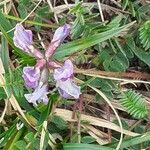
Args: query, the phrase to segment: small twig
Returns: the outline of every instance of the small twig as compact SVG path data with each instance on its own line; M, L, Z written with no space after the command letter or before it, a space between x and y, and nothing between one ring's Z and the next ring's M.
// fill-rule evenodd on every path
M58 25L59 23L58 18L55 12L50 0L47 0L47 2L51 10L54 14L54 17Z
M56 14L59 14L69 9L67 8L69 7L70 8L74 7L76 4L68 4L68 7L66 4L64 5L62 5L54 7L54 10ZM129 12L121 10L111 6L105 4L101 4L102 8L102 9L106 10L105 9L107 10L108 9L114 12L119 14L122 13L131 14ZM95 6L93 7L97 8L97 3L95 2L88 2L86 3L82 3L83 6L88 7Z
M82 94L79 99L79 106L77 107L79 107L78 111L77 120L77 129L78 139L78 143L81 143L81 115L83 104L83 99Z
M77 103L75 103L73 107L72 119L75 119L75 112L76 112ZM71 140L71 138L73 134L73 125L75 124L72 122L70 123L70 140ZM71 142L71 141L70 141Z
M41 19L45 22L47 23L40 23L35 21L25 20L24 22L28 24L40 26L45 27L52 28L56 28L59 26L55 24L50 24L52 23L47 20L43 18ZM16 17L9 15L4 14L4 16L8 19L15 20L19 22L22 22L24 20L18 17Z
M104 22L104 18L101 5L100 0L97 0L99 10L102 22Z
M47 128L47 121L44 121L43 124L41 133L40 142L40 150L43 150L44 148L44 142Z
M121 4L118 2L114 0L111 0L112 4L113 3L117 6L121 8Z
M7 98L5 101L5 105L4 109L0 118L0 124L2 122L6 113L7 108L9 100L8 102Z
M68 8L69 10L70 8L67 0L64 0L65 3Z
M80 114L78 114L77 125L77 131L78 139L78 143L81 143L81 127Z
M147 80L150 80L150 75L146 73L140 73L142 72L137 73L133 73L121 72L109 72L98 70L93 69L85 70L77 69L76 67L75 72L75 73L79 73L90 76L102 78L107 79L119 81L125 81L129 83L143 83L150 84L150 82L146 81L138 80L134 80L135 78Z
M37 33L38 37L39 41L40 40L41 45L44 49L45 51L46 49L46 48L43 42L39 32Z
M15 6L13 0L12 3L12 11L15 16L19 17L18 13Z
M108 104L106 104L106 110L107 116L107 120L110 121L110 108ZM108 139L111 144L112 136L111 138L112 134L110 129L108 129Z

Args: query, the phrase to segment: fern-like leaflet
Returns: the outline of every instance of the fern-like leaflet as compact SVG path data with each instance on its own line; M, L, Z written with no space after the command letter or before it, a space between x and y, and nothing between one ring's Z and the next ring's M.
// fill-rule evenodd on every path
M121 94L121 98L120 100L122 105L124 106L128 113L132 115L133 117L138 118L142 118L146 115L148 114L148 110L145 105L145 100L142 96L141 94L137 93L136 92L132 90L129 90Z
M143 45L143 46L145 49L146 50L150 49L150 21L146 21L148 22L145 22L143 26L139 29L140 33L140 38L141 42Z

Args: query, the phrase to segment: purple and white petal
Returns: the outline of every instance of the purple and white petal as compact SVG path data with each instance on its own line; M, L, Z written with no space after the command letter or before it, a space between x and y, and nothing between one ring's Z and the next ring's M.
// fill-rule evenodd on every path
M24 51L29 53L29 46L32 45L32 41L33 43L32 39L33 35L32 36L32 31L30 30L25 30L25 29L21 24L17 24L15 30L13 39L15 46L23 50L24 50Z
M22 76L25 82L25 85L30 88L34 88L35 89L38 85L40 77L40 69L39 68L31 67L24 67L23 70L23 75Z
M58 28L55 32L52 40L47 49L45 53L45 57L48 59L52 56L57 48L69 34L70 32L70 25L69 24L65 24L64 26Z
M70 28L71 28L69 24L64 24L64 25L58 28L55 32L53 38L51 42L56 42L57 41L60 45L61 41L62 43L64 39L68 36L70 32Z
M54 79L57 80L65 80L69 78L72 78L73 76L73 65L71 61L72 60L66 60L63 67L58 68L54 70Z
M71 61L70 60L66 60L64 64L65 65L54 70L54 78L56 81L56 87L57 87L60 94L62 96L65 98L70 98L68 99L73 98L78 99L81 93L80 91L80 87L73 83L73 79L72 81L73 75L73 65Z
M58 86L58 91L61 96L66 99L72 99L72 96L68 94L60 88Z
M81 93L80 91L80 87L73 83L71 79L69 79L65 81L59 80L57 80L56 85L57 89L58 87L59 92L62 97L72 99L72 98L77 99L78 99Z
M37 87L34 92L30 94L26 94L24 95L27 100L29 103L34 103L32 104L37 105L37 103L43 102L43 103L47 104L48 103L48 99L47 95L48 93L48 89L47 85L43 85L42 87Z

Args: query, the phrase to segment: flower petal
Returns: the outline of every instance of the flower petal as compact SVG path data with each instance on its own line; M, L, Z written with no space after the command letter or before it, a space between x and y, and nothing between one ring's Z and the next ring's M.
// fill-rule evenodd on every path
M32 45L32 35L33 37L32 32L31 30L25 30L24 28L21 24L17 24L15 30L13 39L15 46L23 50L24 50L24 51L29 53L29 46Z
M40 69L39 68L29 67L24 67L23 70L23 76L22 76L25 82L26 86L31 87L29 88L34 88L35 89L38 85L38 84L40 77Z
M48 96L47 98L48 90L47 85L43 85L42 87L37 87L34 92L30 94L26 94L24 95L27 100L29 103L33 103L33 104L37 105L37 101L38 103L42 102L46 104L48 103Z
M62 96L65 98L73 98L78 99L81 93L80 91L80 87L73 83L71 79L69 79L65 81L59 80L57 80L56 85L57 89L58 87L59 92L61 95Z
M69 34L70 32L70 25L69 24L65 24L64 26L58 28L55 32L52 40L47 49L45 53L45 57L48 59L52 56L57 48Z
M60 94L63 98L70 99L72 99L72 96L67 93L60 88L58 86L58 90Z
M57 80L65 80L72 77L73 75L73 65L71 61L70 60L66 60L63 67L58 68L54 70L54 79Z
M51 42L56 42L57 40L59 44L58 45L69 35L70 31L70 25L69 24L65 24L64 26L58 28L55 32L53 38Z

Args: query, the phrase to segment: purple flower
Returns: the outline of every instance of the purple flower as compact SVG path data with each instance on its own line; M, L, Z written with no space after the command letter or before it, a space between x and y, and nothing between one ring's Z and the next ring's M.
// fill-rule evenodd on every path
M30 30L25 30L23 26L21 24L17 24L16 27L14 34L13 40L16 47L20 48L20 49L24 50L24 51L29 53L29 48L32 44L33 41L32 40L33 35L32 37L32 31Z
M68 99L73 98L78 99L81 93L80 91L80 87L73 83L73 65L71 61L70 60L66 60L63 67L58 68L54 70L54 78L56 81L56 87L57 87L60 94L65 98L70 98Z
M48 92L48 88L46 83L45 85L39 86L36 88L34 92L30 94L26 94L24 95L27 100L29 103L33 103L34 105L38 105L36 104L42 102L46 104L48 103L48 97L47 96Z
M40 69L36 67L37 68L33 67L24 67L23 70L23 76L22 76L25 82L26 86L31 87L29 88L34 88L35 89L38 85L40 77Z

